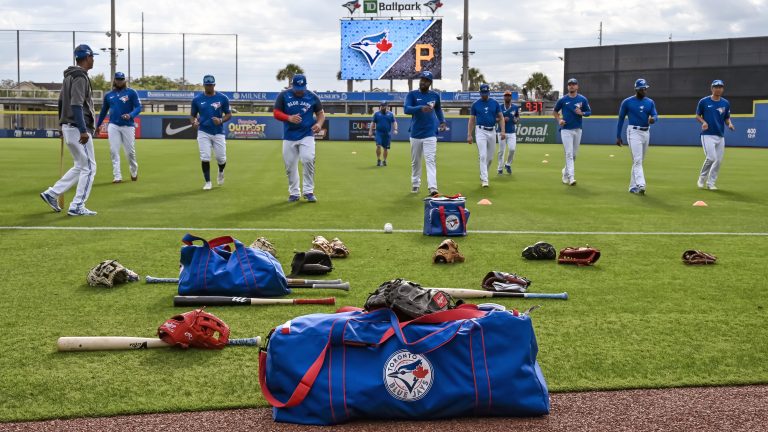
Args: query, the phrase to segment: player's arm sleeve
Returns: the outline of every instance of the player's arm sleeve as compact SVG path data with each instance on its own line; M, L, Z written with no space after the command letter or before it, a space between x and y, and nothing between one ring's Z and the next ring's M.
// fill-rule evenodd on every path
M581 109L583 118L584 117L589 117L591 114L591 108L587 99L585 97L584 100L584 104L582 105L582 109Z
M444 114L441 108L441 100L439 97L436 99L435 108L435 112L437 116L439 123L445 123L445 122Z
M100 129L99 128L103 122L109 109L109 105L108 100L106 94L103 99L101 111L100 111L98 119L96 126L96 129Z
M133 102L134 106L134 109L129 113L132 119L140 115L140 114L142 110L142 105L137 93L137 92L133 91L131 94L131 98Z
M404 112L411 115L417 113L422 107L416 105L415 97L413 94L409 93L406 97L404 104Z
M616 136L617 138L621 138L621 134L625 117L627 113L626 100L625 100L621 103L618 118L618 119L616 131Z
M75 122L80 133L86 133L87 131L85 124L83 109L82 105L70 105L74 116Z
M273 111L273 117L278 120L283 122L288 121L289 115L284 112L285 107L284 94L285 93L281 92L276 99Z

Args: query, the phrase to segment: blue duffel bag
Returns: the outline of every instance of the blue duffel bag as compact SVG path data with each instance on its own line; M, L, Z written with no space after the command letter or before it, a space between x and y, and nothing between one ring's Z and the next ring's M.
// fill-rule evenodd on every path
M429 197L425 198L424 215L423 234L431 236L467 236L467 224L469 219L470 213L466 208L466 201L464 197L459 194L451 196L447 196Z
M426 315L409 322L400 322L390 309L379 309L368 313L360 311L308 315L295 318L275 328L269 336L266 348L260 352L259 375L262 394L272 406L274 421L318 425L332 425L358 418L400 419L421 420L466 416L537 416L547 414L550 406L548 390L536 358L538 349L530 317L517 311L479 310L476 305L464 304L455 309Z

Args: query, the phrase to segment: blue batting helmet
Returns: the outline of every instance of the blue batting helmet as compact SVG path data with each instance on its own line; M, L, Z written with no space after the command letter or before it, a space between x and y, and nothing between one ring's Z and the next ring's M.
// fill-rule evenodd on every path
M635 90L645 89L650 87L647 83L645 79L641 78L635 81L635 85L634 86Z

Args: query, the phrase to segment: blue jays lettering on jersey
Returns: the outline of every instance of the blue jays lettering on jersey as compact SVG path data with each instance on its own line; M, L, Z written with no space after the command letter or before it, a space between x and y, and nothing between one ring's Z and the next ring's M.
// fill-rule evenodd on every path
M721 97L719 101L713 101L710 95L701 99L698 104L696 114L702 116L708 125L708 129L700 133L703 135L712 135L723 136L725 129L725 120L730 118L730 104L728 100Z
M224 134L224 128L223 124L215 125L212 120L215 117L222 119L224 114L231 113L230 109L229 100L226 96L216 91L211 97L202 92L193 99L192 104L191 116L195 117L199 115L199 130L212 135Z
M507 109L506 105L502 104L501 109L502 114L505 118L505 133L516 133L516 125L514 122L515 118L519 118L519 106L515 104L511 104Z
M419 139L433 137L437 135L439 124L445 122L441 106L439 94L431 90L425 93L418 89L412 91L407 94L404 104L404 113L412 115L410 130L410 137ZM429 112L423 112L422 108L427 105L432 105L434 109Z
M476 116L477 126L494 127L497 119L497 114L501 112L500 104L493 98L489 98L486 100L480 99L475 101L471 106L470 115Z
M656 110L655 103L652 99L645 97L638 99L635 95L627 98L621 103L618 117L617 132L617 138L621 138L621 133L625 117L628 115L629 119L628 123L630 126L649 127L649 116L653 118L655 123L658 119L658 115Z
M395 120L394 115L391 111L387 111L385 114L380 111L376 111L373 116L373 121L375 125L375 129L376 133L389 134L392 129L392 126Z
M141 112L142 106L136 91L127 87L120 90L115 89L109 92L104 96L102 107L96 127L100 126L109 112L110 123L120 126L134 126L134 118L138 116ZM125 114L129 114L130 118L126 120L121 117Z
M553 111L560 111L563 120L565 120L565 125L560 128L565 129L578 129L582 128L582 117L574 113L574 111L577 107L580 108L583 113L583 117L588 117L592 113L587 98L580 94L575 96L565 95L558 100Z
M310 91L306 90L302 97L297 97L291 88L281 92L278 96L275 102L274 108L280 110L289 116L298 114L303 118L300 124L294 124L288 121L283 121L284 129L283 139L289 141L298 141L305 137L313 135L312 126L316 121L312 113L317 113L323 110L322 104L317 95Z

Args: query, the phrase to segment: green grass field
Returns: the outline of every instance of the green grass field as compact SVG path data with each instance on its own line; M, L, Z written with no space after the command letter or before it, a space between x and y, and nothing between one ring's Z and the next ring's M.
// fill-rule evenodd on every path
M141 275L170 276L177 274L180 239L188 230L207 238L229 233L246 243L263 234L276 245L283 267L289 266L293 251L309 249L313 234L342 238L353 252L348 260L338 261L330 276L351 281L351 292L323 291L314 295L337 295L337 305L362 306L368 293L384 281L400 276L431 286L478 288L483 274L494 269L519 273L533 280L532 292L570 292L570 301L511 300L499 302L521 310L539 302L544 307L532 314L540 348L539 360L551 391L768 383L768 293L768 277L764 257L768 244L768 195L764 189L768 150L727 148L717 191L701 191L694 184L704 154L699 147L651 147L646 162L648 196L627 194L630 160L629 149L612 146L582 146L576 166L578 186L561 185L562 147L555 145L519 145L512 176L491 177L491 188L480 189L476 147L457 143L439 144L438 179L441 193L461 193L468 197L470 236L457 240L468 261L454 266L432 266L430 258L441 239L397 230L421 230L424 195L410 195L410 155L408 143L394 142L388 167L376 168L373 144L357 142L320 142L317 146L317 204L287 203L287 187L279 142L229 142L226 186L203 192L196 142L144 140L138 142L139 181L113 185L107 141L96 142L98 171L88 207L100 213L95 217L72 217L51 212L37 195L58 179L59 140L1 140L0 236L0 302L5 329L5 348L0 358L0 421L241 407L266 406L257 383L257 349L236 347L217 352L165 350L125 352L57 353L54 344L59 336L90 335L154 336L158 325L181 310L171 307L175 286L138 283L107 289L89 287L85 282L86 271L103 259L115 258ZM207 308L232 326L232 337L264 336L273 327L297 315L336 310L331 305L289 307ZM589 244L603 251L596 267L582 268L522 260L521 248L538 240L547 240L559 248ZM683 250L697 247L720 257L717 266L687 267L679 261ZM380 231L385 221L394 224L395 234L387 235ZM482 197L492 200L492 206L475 205ZM709 207L692 207L696 200L705 200Z

